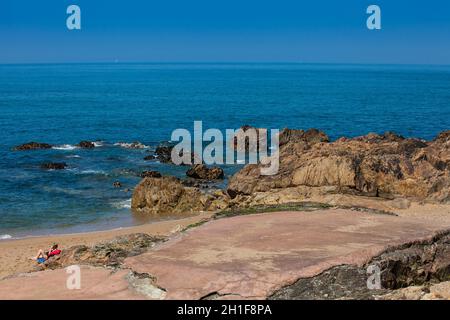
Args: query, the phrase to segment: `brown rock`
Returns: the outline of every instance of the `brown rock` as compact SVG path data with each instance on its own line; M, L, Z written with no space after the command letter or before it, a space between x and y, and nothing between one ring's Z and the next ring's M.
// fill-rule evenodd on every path
M223 169L222 169L218 167L208 168L206 165L202 164L197 164L190 168L186 173L187 176L195 179L212 180L222 179L224 178L224 174Z
M179 180L174 177L163 177L159 178L146 178L141 181L135 189L133 193L131 206L135 213L156 214L165 214L184 213L204 211L208 209L211 201L209 196L202 193L196 188L185 187Z
M31 142L27 143L14 147L13 150L17 151L32 150L44 149L48 149L52 148L52 145L45 143L34 142Z

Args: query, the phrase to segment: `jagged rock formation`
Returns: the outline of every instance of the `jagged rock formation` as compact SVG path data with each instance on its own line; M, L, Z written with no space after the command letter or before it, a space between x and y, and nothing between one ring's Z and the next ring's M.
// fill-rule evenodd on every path
M290 193L306 197L312 193L340 193L388 198L409 197L414 199L446 202L450 201L450 131L442 132L432 141L425 141L417 139L408 139L389 132L382 135L374 134L349 139L341 138L334 142L330 142L326 134L314 129L308 131L285 129L279 135L280 146L279 151L280 167L278 173L272 176L261 176L260 171L261 165L247 165L230 179L228 192L231 197L248 196L270 197L270 193L293 188Z
M188 187L184 186L179 179L172 177L153 178L144 178L134 190L131 205L132 209L137 213L152 214L164 214L187 213L221 209L227 205L225 201L226 197L225 193L221 191L214 193L202 193L198 188Z

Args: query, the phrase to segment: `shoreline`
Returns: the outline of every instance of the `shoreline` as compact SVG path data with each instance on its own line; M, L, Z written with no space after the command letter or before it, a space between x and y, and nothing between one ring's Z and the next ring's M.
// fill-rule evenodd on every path
M37 251L41 249L45 250L55 242L59 244L60 248L63 250L76 245L84 245L91 246L100 242L110 240L118 236L135 233L145 233L151 235L168 236L177 232L188 226L210 218L214 214L209 212L186 217L181 217L178 219L173 219L144 224L136 226L117 228L106 230L87 232L61 234L55 235L33 236L17 239L6 239L0 241L0 279L16 274L33 271L37 264L29 258L36 255Z

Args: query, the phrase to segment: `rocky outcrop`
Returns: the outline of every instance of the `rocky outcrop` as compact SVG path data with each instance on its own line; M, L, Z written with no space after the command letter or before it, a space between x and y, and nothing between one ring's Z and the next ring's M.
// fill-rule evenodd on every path
M82 141L80 142L79 142L77 146L84 149L91 149L95 148L95 144L93 142L89 141Z
M160 178L146 178L141 181L135 189L133 195L131 205L133 212L145 214L171 214L188 213L220 209L226 206L226 195L222 192L211 194L202 193L198 188L187 187L182 184L181 181L174 177L162 177Z
M43 163L41 166L42 169L47 170L61 170L66 168L67 166L68 165L64 162L58 163L51 162L47 162L49 163Z
M115 267L120 265L125 258L141 254L156 244L165 240L164 238L152 236L142 233L137 233L117 237L115 239L97 244L91 247L83 245L79 245L66 249L64 249L60 255L53 257L46 261L43 267L53 269L70 266L76 264L100 266L106 266Z
M264 193L268 196L275 191L285 188L301 188L303 194L305 190L318 190L325 193L341 193L385 198L406 197L422 200L445 202L450 201L450 140L448 132L443 132L432 141L405 138L389 132L382 135L374 134L353 138L341 138L334 142L330 142L326 134L320 131L312 129L308 131L285 129L279 135L280 146L279 151L280 165L278 173L272 176L261 176L260 171L261 165L247 165L230 179L228 193L233 197L240 196L253 196L258 193Z
M44 149L48 149L52 148L52 145L45 143L33 142L30 142L14 147L13 150L18 151L33 150Z
M171 152L173 148L173 146L158 146L155 151L155 153L158 159L161 163L170 163L171 161Z
M212 180L223 179L224 177L224 172L222 168L216 167L208 168L206 165L202 164L197 164L190 168L186 173L187 176L196 179L208 180Z

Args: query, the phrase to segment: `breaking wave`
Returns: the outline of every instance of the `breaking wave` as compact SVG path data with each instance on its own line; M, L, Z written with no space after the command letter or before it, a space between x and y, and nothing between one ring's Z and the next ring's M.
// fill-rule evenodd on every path
M52 149L59 150L73 150L77 148L77 146L68 144L65 144L61 145L53 146Z
M131 207L131 199L121 201L112 203L112 205L114 208L121 209L130 209Z

